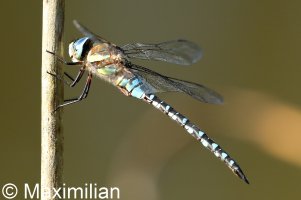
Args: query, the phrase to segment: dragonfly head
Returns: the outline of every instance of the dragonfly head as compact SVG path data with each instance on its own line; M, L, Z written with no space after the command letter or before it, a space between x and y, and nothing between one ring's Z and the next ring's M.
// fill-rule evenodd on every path
M83 61L83 60L85 56L88 52L90 48L91 40L87 37L82 37L84 38L80 38L73 41L69 44L69 55L74 63L75 62Z

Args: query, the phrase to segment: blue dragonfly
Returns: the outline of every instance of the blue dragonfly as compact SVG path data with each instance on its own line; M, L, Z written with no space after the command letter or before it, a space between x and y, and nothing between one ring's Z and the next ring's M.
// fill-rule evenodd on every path
M85 36L69 43L69 52L72 62L66 62L64 59L57 56L59 60L68 65L82 65L76 77L73 78L65 72L65 75L73 82L68 85L74 87L82 77L86 70L88 73L87 80L81 95L77 98L65 100L63 104L59 105L57 109L80 101L87 98L93 75L110 83L119 89L124 95L142 100L152 105L183 127L187 132L201 143L205 148L209 150L229 167L233 173L247 183L249 182L236 161L205 133L187 118L176 110L171 106L157 97L156 94L162 92L182 92L202 102L214 104L219 104L223 102L222 98L219 94L203 85L166 76L139 65L134 64L129 60L134 59L156 60L181 65L190 65L198 61L201 57L201 49L195 44L186 40L176 40L155 44L136 43L128 44L120 47L93 33L75 20L73 25ZM47 51L54 55L54 53Z

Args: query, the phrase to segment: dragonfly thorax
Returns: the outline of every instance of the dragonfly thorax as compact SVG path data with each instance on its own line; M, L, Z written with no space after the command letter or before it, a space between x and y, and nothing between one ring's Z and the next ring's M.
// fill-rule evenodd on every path
M90 63L97 63L98 65L98 67L103 67L110 64L115 64L122 63L124 62L126 57L125 56L122 52L122 51L117 48L114 46L107 43L95 43L91 48L88 53L86 57L86 61Z
M91 40L87 37L82 37L84 38L80 38L73 41L69 44L69 55L74 63L75 62L83 61L84 58L87 54L90 48Z

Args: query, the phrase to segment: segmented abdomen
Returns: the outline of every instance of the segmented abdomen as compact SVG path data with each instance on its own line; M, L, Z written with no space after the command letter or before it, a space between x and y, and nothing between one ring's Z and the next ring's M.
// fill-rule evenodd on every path
M233 159L216 143L211 139L199 128L194 124L189 121L186 117L178 112L174 109L168 104L161 100L153 94L146 94L144 86L142 82L136 77L129 80L128 79L124 79L117 85L124 88L128 91L131 96L141 99L152 105L167 115L173 120L179 124L191 135L199 141L200 141L203 146L208 149L218 158L226 164L232 171L235 174L247 183L249 183L246 177L239 166L234 159Z

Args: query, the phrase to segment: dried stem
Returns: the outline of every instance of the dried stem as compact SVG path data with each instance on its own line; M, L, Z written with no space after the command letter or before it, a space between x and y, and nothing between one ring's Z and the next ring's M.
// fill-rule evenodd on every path
M62 76L62 69L54 56L46 52L46 50L53 51L60 55L61 41L63 32L64 18L64 0L43 0L43 22L42 45L42 85L41 130L41 188L40 199L45 200L56 199L52 188L58 188L62 186L63 162L63 136L61 122L61 108L57 112L53 112L57 106L62 102L63 96L63 84L47 73L48 71ZM50 190L49 194L46 190Z

